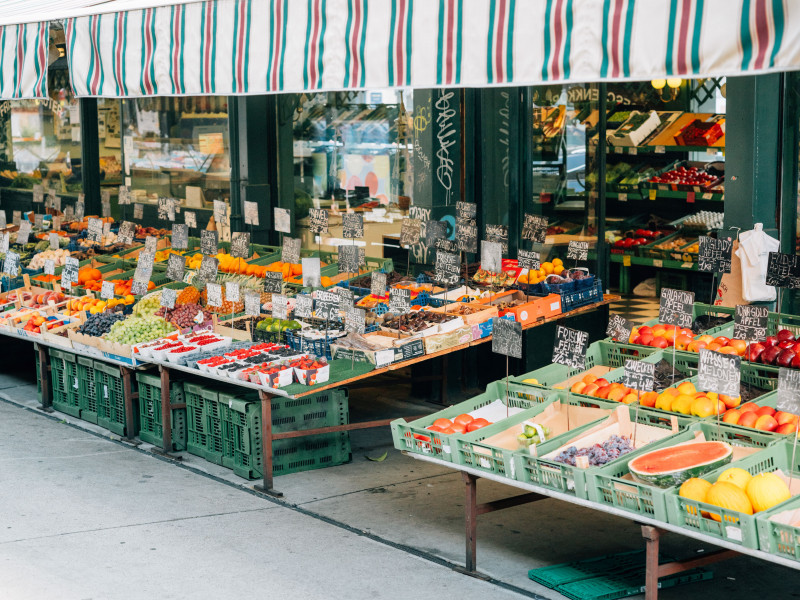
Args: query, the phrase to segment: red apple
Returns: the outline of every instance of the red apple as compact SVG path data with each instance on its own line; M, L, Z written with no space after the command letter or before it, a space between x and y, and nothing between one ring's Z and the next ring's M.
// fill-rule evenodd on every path
M773 346L777 345L778 341L779 341L776 336L769 336L761 343L763 343L765 347Z
M749 346L749 350L747 354L747 360L751 362L758 361L760 356L765 350L765 346L760 343L756 343Z
M776 336L779 342L784 341L792 341L795 339L793 334L790 330L786 329L782 329L778 331Z
M777 344L780 348L784 349L788 349L792 348L795 344L795 342L791 340L783 340L785 341L781 341Z
M789 349L783 349L779 355L776 362L778 366L783 367L790 367L792 362L797 355L793 350Z
M789 365L793 368L800 368L800 352L796 352L795 358L792 361L791 365Z
M764 350L764 351L761 355L761 362L765 364L775 364L778 357L782 351L782 349L776 346L770 346Z

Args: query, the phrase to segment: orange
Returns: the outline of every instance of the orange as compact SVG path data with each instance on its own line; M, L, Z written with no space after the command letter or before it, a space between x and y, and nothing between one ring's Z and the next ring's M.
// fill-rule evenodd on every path
M745 354L747 347L747 343L743 340L735 339L731 339L729 343L729 347L733 347L737 355L742 356Z

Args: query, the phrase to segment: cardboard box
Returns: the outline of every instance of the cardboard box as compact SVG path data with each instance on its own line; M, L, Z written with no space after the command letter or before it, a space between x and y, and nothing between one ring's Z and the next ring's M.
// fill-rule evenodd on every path
M517 305L504 310L499 310L499 317L511 313L517 321L524 325L555 316L562 313L560 294L553 294L543 297L527 296L519 290L510 290L479 301L493 307L503 303L517 303Z
M332 359L344 359L370 363L377 368L382 368L395 363L412 359L425 354L425 345L423 340L420 336L412 337L400 336L389 332L379 331L363 336L383 346L381 349L371 350L364 350L331 344Z
M495 317L499 316L496 307L476 301L467 303L458 302L431 309L430 312L456 314L461 318L463 323L470 326L488 321Z
M423 338L425 350L425 354L431 354L445 350L454 347L468 343L472 340L472 326L462 326L452 331Z
M637 125L633 125L633 120L644 113L637 111L631 111L629 118L621 125L617 128L608 132L607 137L608 142L614 146L638 146L661 126L661 121L658 115L655 111L650 111L645 120Z

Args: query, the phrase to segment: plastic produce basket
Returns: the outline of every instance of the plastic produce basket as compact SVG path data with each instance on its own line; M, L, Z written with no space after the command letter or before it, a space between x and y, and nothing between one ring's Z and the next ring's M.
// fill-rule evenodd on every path
M679 497L677 488L672 488L666 497L668 519L669 523L753 549L759 549L759 540L756 521L757 515L749 515L697 501ZM778 441L763 450L706 474L702 475L703 479L713 483L723 471L731 465L745 469L752 475L764 472L772 472L780 468L787 476L791 470L795 478L800 477L800 452L792 465L792 444L785 441ZM720 522L702 516L702 512L712 513L720 516ZM772 508L780 510L791 501L787 501Z
M125 435L128 427L132 428L131 434L135 435L137 431L136 423L128 424L126 420L123 384L122 376L119 367L95 360L95 395L97 402L97 424L119 435Z
M43 404L42 386L41 375L41 367L38 350L38 345L35 344L34 347L35 357L34 361L36 377L37 381L37 397L39 404Z
M80 418L97 425L98 417L97 400L95 390L95 361L86 357L78 356L76 361L77 365L77 372L79 387L79 405L81 409Z
M627 455L620 460L608 465L588 470L587 475L587 486L589 493L589 498L593 501L647 517L667 522L666 497L670 490L636 482L629 477L628 464L633 456ZM735 446L765 448L776 441L774 437L763 432L756 432L744 440L733 428L723 423L718 427L711 423L695 423L685 431L673 436L671 445L675 445L693 440L698 432L703 433L707 441L723 441Z
M394 421L390 425L395 446L398 450L433 456L444 461L451 461L451 440L456 439L459 435L444 436L425 429L439 418L451 419L463 413L468 413L490 404L498 399L506 404L506 390L505 381L496 381L488 385L484 393L463 402L409 423L402 418ZM507 407L525 410L558 396L556 392L521 385L516 394L511 393L510 383Z
M760 549L783 558L800 561L800 527L792 524L779 523L769 519L785 511L797 510L800 506L800 496L796 496L791 499L777 506L756 515L756 522Z
M188 427L187 440L187 451L192 454L205 458L207 434L207 427L203 407L205 402L201 393L204 388L201 384L186 382L184 384L184 397L187 407L187 423Z
M159 376L138 372L136 376L139 394L139 438L158 447L163 447L163 428L161 394L161 380ZM186 450L187 428L186 408L171 409L171 429L172 449L176 451ZM180 404L184 403L183 380L170 379L170 404Z
M80 408L79 385L77 370L76 355L72 353L51 348L49 352L53 400L53 405L55 409L75 417L80 417Z

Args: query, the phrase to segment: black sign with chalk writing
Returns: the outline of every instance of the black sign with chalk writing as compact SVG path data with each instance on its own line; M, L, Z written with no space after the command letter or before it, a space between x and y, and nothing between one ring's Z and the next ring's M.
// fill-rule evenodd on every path
M523 269L536 270L540 269L541 265L541 258L539 252L524 250L520 249L517 256L518 262L518 266Z
M355 273L359 272L361 255L357 246L347 245L338 246L338 273Z
M462 220L458 219L456 223L456 230L455 235L458 246L458 250L465 252L474 253L478 252L478 230L477 225L474 219L468 220Z
M297 318L308 318L312 317L313 311L313 299L310 295L300 294L295 297L295 303L294 316Z
M244 297L244 306L245 314L249 316L259 316L261 309L260 294L256 292L245 292Z
M361 334L365 333L365 318L366 314L364 309L362 309L351 306L345 309L345 331Z
M654 389L655 382L654 378L655 368L655 364L632 359L627 359L624 364L624 371L622 383L626 386L640 392L648 392Z
M693 315L694 293L685 291L668 288L662 288L660 297L659 322L663 324L669 324L683 328L691 328L693 321Z
M737 305L735 309L733 338L750 342L764 341L767 337L768 317L768 308L765 306L743 305Z
M352 290L340 287L333 288L334 293L338 296L339 300L339 309L344 310L348 307L353 307L355 298Z
M216 255L218 252L218 235L217 231L201 230L201 254L208 256Z
M785 368L779 368L777 390L777 401L776 406L777 410L789 413L796 415L800 415L800 370Z
M733 243L731 239L718 239L707 236L699 236L698 267L698 271L721 273L731 273L731 260Z
M791 289L795 289L800 288L800 263L797 256L778 252L770 252L768 258L767 272L765 281L766 285Z
M421 221L417 219L403 219L401 226L400 246L406 247L414 245L419 243L421 235Z
M436 251L435 275L434 278L436 281L445 285L454 285L458 283L461 278L461 269L459 255L441 250Z
M16 239L16 243L23 245L28 243L29 236L31 231L31 222L27 220L22 220L19 224L19 228L17 232Z
M168 309L174 309L178 293L177 289L165 288L161 290L160 299L160 305Z
M472 202L466 202L456 201L456 215L457 219L464 220L472 220L476 219L477 215L477 204Z
M282 272L268 272L265 273L265 278L264 291L270 293L279 294L282 292L283 280Z
M699 354L698 377L698 390L726 395L735 398L740 395L741 357L736 355L724 354L705 349L700 349Z
M209 256L203 256L197 277L202 281L209 282L215 281L217 275L219 262L217 258Z
M232 234L231 245L231 256L235 258L247 258L250 253L250 234L247 232L235 232Z
M154 253L153 253L143 251L139 253L137 260L137 266L134 275L134 279L140 281L149 282L152 275L154 260Z
M312 234L321 234L328 233L329 229L329 216L328 211L324 209L310 208L309 211L309 227Z
M496 242L501 244L502 254L508 254L508 227L505 225L501 225L485 224L485 241Z
M447 237L447 223L442 221L434 220L425 222L425 234L424 245L428 248L436 248L437 241Z
M188 225L184 224L176 224L178 223L172 225L171 247L177 250L188 248Z
M573 240L568 243L567 259L579 261L584 261L588 260L589 243L586 241L577 241Z
M301 238L284 237L283 240L281 258L282 262L293 264L300 264Z
M630 321L617 314L610 314L606 334L623 343L628 343L633 330L634 324Z
M436 241L435 249L442 250L446 252L455 253L459 253L459 246L457 241L445 238L441 238Z
M319 291L316 297L316 317L325 320L338 319L340 299L338 295L331 292Z
M388 312L396 314L404 314L410 312L411 303L410 290L402 288L391 288L389 295L389 303Z
M342 215L343 237L346 239L364 238L364 228L363 215L360 213L346 213Z
M136 227L134 223L129 221L123 221L120 225L118 233L118 237L120 242L126 244L132 244L135 236Z
M182 281L184 276L186 257L174 253L169 255L168 259L166 275L167 278L173 281Z
M585 368L586 357L589 336L587 332L573 329L558 325L556 329L552 358L552 362L575 368Z
M492 352L514 358L522 359L522 327L520 322L513 320L497 317L493 318L492 335Z
M133 219L143 219L143 205L139 203L134 203L133 214ZM80 210L78 204L76 204L75 213L76 219L80 219L83 217L78 215L82 210L82 203Z
M387 275L384 273L375 271L371 274L370 285L370 293L377 296L383 296L386 294L387 280Z
M131 286L131 294L135 296L142 296L148 293L148 281L141 281L134 279Z
M526 213L525 212L522 233L522 239L528 240L535 243L544 244L546 239L546 232L548 227L549 221L548 217Z
M3 266L3 272L8 274L13 277L19 276L20 266L20 255L14 252L9 252L6 253Z

